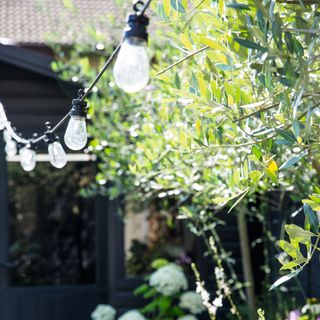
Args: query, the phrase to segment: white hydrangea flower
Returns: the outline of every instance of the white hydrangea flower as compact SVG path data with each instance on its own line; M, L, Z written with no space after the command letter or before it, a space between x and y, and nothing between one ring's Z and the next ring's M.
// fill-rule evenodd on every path
M122 315L118 320L146 320L146 319L139 311L135 310L130 310L132 311L129 311Z
M165 296L170 296L175 294L182 290L187 290L188 286L187 278L183 272L182 268L175 264L169 264L162 267L157 270L151 274L149 282L150 286L155 287L157 291Z
M191 315L188 315L180 317L179 316L178 320L198 320L195 316Z
M179 306L182 308L187 310L193 314L199 314L205 310L205 307L202 300L201 295L193 291L190 291L183 293L180 298L180 301Z
M99 304L93 312L92 311L91 318L93 320L113 320L115 319L116 311L114 308L108 305L105 305Z

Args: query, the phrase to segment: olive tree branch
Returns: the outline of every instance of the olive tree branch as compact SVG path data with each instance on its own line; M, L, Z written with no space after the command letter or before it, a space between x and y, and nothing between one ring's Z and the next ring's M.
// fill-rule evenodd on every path
M205 46L189 54L178 61L169 66L156 74L156 76L158 76L175 67L183 62L188 59L210 48L209 46Z

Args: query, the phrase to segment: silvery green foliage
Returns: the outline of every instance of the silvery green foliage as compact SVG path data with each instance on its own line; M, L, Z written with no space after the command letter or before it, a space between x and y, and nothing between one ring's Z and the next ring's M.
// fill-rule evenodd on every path
M108 305L105 305L99 304L93 312L92 311L91 318L93 320L113 320L115 319L116 311L114 308Z
M198 320L195 316L191 315L188 315L180 317L179 316L178 320Z
M135 310L130 310L132 311L129 311L122 315L118 320L146 320L146 319L139 311Z
M184 309L189 311L190 313L194 314L198 314L202 313L205 309L204 305L203 304L201 296L197 293L193 291L187 291L181 295L180 300L179 306Z
M182 269L178 265L174 264L169 264L160 268L153 273L151 275L149 282L150 286L155 287L157 291L165 296L170 296L188 288L188 285L186 277Z

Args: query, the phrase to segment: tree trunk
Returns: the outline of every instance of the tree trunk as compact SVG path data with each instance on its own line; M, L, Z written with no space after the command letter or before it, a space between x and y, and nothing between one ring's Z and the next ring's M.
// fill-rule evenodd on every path
M248 234L247 224L246 217L246 212L247 208L244 206L240 206L237 214L239 235L241 251L242 263L244 278L246 285L246 293L248 300L248 304L250 308L253 315L256 315L256 300L254 288L254 280L253 276L251 259L250 246ZM255 316L252 317L256 318Z

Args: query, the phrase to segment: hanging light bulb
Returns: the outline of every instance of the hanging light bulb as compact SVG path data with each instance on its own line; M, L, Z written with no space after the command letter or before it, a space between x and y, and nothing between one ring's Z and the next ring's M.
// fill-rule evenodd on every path
M2 104L0 101L0 131L4 129L5 127L6 117L4 109Z
M12 157L16 155L17 153L17 145L16 141L15 141L11 139L7 141L6 140L5 151L8 157Z
M46 141L48 145L48 150L50 162L55 168L62 168L66 165L67 161L67 157L65 152L59 140L58 136L54 134L51 130L51 126L49 122L46 123L47 130L45 133L46 137Z
M50 161L51 165L59 169L64 167L67 163L67 157L65 152L60 142L56 141L54 142L49 144L48 146L48 150Z
M6 143L10 141L11 139L12 141L12 138L8 130L6 128L3 132L3 139Z
M36 153L32 145L30 144L23 147L19 150L20 160L21 167L26 171L31 171L35 168L36 164Z
M79 91L79 95L78 99L74 99L72 102L72 108L70 112L70 119L66 131L64 138L65 143L69 149L74 150L81 150L86 146L87 142L86 118L86 112L87 104L85 101L81 101L81 94Z
M125 92L132 93L142 90L147 84L149 80L149 60L146 48L148 38L147 27L149 23L149 18L143 15L139 15L135 7L136 13L128 16L128 26L125 30L124 41L121 46L113 71L116 85L125 91Z

